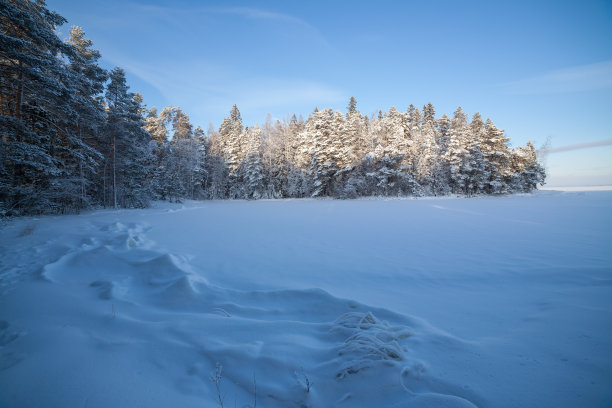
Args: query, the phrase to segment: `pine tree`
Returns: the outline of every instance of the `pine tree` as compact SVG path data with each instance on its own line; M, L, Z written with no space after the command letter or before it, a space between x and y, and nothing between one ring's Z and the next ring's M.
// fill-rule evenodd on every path
M107 145L107 160L105 168L105 183L108 194L105 202L115 207L143 207L147 205L151 195L150 177L154 161L153 149L151 143L151 135L144 130L144 119L141 115L142 107L134 94L129 93L124 71L117 67L110 72L110 82L106 89L107 115L106 135Z
M221 133L214 129L213 125L210 123L208 134L208 152L206 160L206 168L207 180L205 186L206 196L211 199L218 199L227 197L229 170L225 161L224 142ZM226 117L220 129L228 127L230 119Z
M68 41L75 49L76 54L71 60L69 66L75 75L76 84L75 103L76 127L73 131L76 136L76 155L80 185L80 200L83 206L90 205L88 189L98 181L96 168L103 157L100 151L103 147L101 136L105 121L105 116L102 102L100 97L104 89L104 83L108 77L108 73L97 65L100 58L100 53L92 48L92 41L85 38L85 33L79 26L73 26ZM96 195L99 201L100 196L95 192L90 193Z
M193 186L192 199L201 199L205 197L205 190L208 178L207 161L208 140L205 133L199 125L194 131L193 139L196 147L195 156L195 166L193 170Z
M65 61L79 59L74 46L59 40L54 29L67 21L58 14L48 10L43 2L35 2L27 0L13 1L6 0L1 2L0 13L0 75L2 82L0 93L0 200L5 213L19 214L31 212L63 211L83 205L80 192L79 174L75 174L70 162L89 159L95 156L94 151L85 151L75 134L73 128L75 115L77 79L75 73L71 72ZM69 179L73 181L68 188L62 182Z

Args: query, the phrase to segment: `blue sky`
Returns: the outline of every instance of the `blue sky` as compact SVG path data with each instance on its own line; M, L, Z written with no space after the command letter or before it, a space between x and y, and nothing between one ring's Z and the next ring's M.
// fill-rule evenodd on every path
M104 67L121 66L127 71L130 88L143 94L147 106L181 106L195 123L206 129L211 121L216 128L236 102L246 124L263 123L268 112L276 119L295 113L307 116L316 106L344 110L350 96L355 96L363 114L394 106L404 111L410 103L420 107L431 100L438 114L451 114L460 104L469 115L477 111L503 128L516 146L531 140L539 147L549 136L553 147L561 149L546 156L550 185L612 184L612 1L509 1L505 2L407 1L236 1L188 1L48 0L46 5L70 20L59 32L65 37L71 25L80 25L102 54Z

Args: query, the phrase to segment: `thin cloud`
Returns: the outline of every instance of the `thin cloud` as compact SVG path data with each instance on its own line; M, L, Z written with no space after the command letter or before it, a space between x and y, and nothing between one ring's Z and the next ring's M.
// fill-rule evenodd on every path
M238 15L249 19L264 20L268 20L291 24L305 28L311 32L315 38L316 38L327 47L332 48L331 44L326 39L319 29L307 22L301 19L291 15L254 8L244 7L229 7L227 8L210 8L206 10L208 11L221 14L229 14Z
M267 19L288 22L305 26L314 29L314 27L300 19L289 15L258 9L243 7L233 7L229 8L223 8L209 9L211 11L222 14L235 14L254 19Z
M348 99L346 93L327 84L302 78L277 78L247 75L243 72L233 70L229 67L195 61L189 64L170 64L153 66L136 62L127 57L117 58L126 71L155 87L168 103L180 104L192 117L195 123L217 122L236 103L243 112L254 112L263 111L284 114L287 110L304 106L331 106Z
M539 152L545 154L565 152L584 149L588 148L592 148L612 145L612 139L604 139L606 140L576 144L568 145L557 147L544 149L540 149Z
M546 94L555 93L578 92L606 89L612 87L612 60L603 62L555 70L534 77L507 83L501 85L502 89L507 93L514 94Z

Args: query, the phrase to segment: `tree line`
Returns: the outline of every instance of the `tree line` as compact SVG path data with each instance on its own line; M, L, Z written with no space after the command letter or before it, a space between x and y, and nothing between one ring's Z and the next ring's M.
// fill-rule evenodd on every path
M512 149L503 131L477 113L470 119L459 107L451 117L444 115L437 117L431 102L420 109L412 105L403 113L394 108L368 116L358 111L356 99L351 97L345 113L329 109L315 110L304 120L294 115L283 120L267 120L260 126L244 126L238 108L235 104L219 129L194 127L180 107L146 108L141 95L129 91L124 71L118 67L108 72L98 65L100 55L80 27L72 27L67 41L60 40L55 30L67 20L46 8L43 0L0 0L0 215L73 212L92 207L145 207L153 199L176 201L184 199L244 199L302 197L352 198L371 195L394 196L502 194L531 191L545 180L545 171L538 161L533 143Z

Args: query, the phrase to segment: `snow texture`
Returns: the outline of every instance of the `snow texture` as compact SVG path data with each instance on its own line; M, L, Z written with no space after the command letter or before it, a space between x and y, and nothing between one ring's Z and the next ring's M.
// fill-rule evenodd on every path
M230 406L287 407L606 407L612 405L612 191L574 192L545 191L530 195L474 198L413 199L208 201L179 204L158 203L148 210L95 211L75 216L51 216L3 221L0 231L0 407L201 407Z

